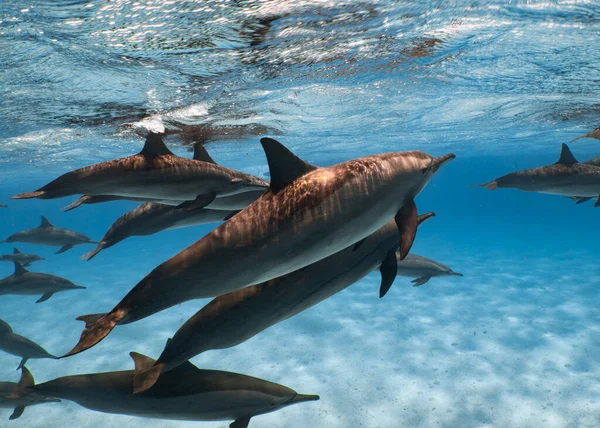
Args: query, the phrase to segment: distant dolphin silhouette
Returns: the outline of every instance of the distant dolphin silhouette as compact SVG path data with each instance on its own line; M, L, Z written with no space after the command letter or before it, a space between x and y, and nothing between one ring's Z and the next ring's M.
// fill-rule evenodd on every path
M447 276L463 276L462 274L455 272L449 267L428 258L414 254L409 254L402 260L400 260L400 254L397 253L398 262L397 263L397 274L400 276L406 276L415 278L412 282L414 286L419 286L428 282L432 277Z
M21 253L15 246L13 249L13 253L11 254L0 255L0 261L12 262L17 261L26 267L37 261L45 260L45 258L34 254Z
M46 358L54 359L58 358L49 353L39 345L25 337L14 333L8 323L0 319L0 349L10 354L21 357L22 359L17 369L21 369L30 358Z

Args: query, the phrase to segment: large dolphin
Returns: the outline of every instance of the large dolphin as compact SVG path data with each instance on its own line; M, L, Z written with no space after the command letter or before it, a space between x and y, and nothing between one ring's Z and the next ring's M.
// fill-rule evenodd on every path
M147 236L167 229L171 229L194 225L223 221L235 212L229 211L214 210L206 208L198 210L184 210L173 206L161 204L154 202L147 202L120 217L114 222L101 240L96 248L81 258L90 260L102 250L110 247L131 236Z
M21 369L29 358L46 358L54 359L58 358L49 353L39 345L27 338L23 336L13 333L12 329L8 323L0 319L0 349L10 354L21 357L22 359L17 369Z
M397 275L416 278L411 283L415 286L419 286L424 284L429 281L432 277L447 276L463 276L462 274L455 272L449 267L433 260L425 257L413 254L408 254L403 260L399 259L401 254L397 253Z
M76 285L66 279L53 275L42 273L36 273L27 271L19 262L14 261L15 271L12 275L0 280L0 295L42 295L35 303L39 303L48 300L54 293L77 289L85 289L86 287Z
M51 224L46 217L41 216L41 224L39 227L25 230L11 235L0 243L5 242L19 242L51 246L58 246L62 247L55 254L62 253L72 248L73 246L81 244L97 244L97 241L93 241L85 235L72 230L56 227Z
M14 199L26 199L30 198L51 199L77 194L92 195L109 195L160 200L164 199L182 201L188 201L186 209L200 209L214 201L217 196L227 196L267 187L268 183L260 178L211 163L176 156L166 146L159 135L150 133L147 138L143 149L139 154L96 164L66 173L34 192L23 193L12 197Z
M11 254L0 255L0 261L12 262L17 261L26 267L37 261L45 260L45 258L34 254L21 253L15 246L13 249L13 253Z
M255 190L251 190L227 196L217 196L215 200L206 206L212 209L233 210L239 210L244 208L254 201L265 192L268 183L264 182L266 187L259 187ZM65 211L69 211L78 207L84 204L94 204L119 200L126 200L142 202L158 202L166 204L179 206L185 202L184 200L173 200L165 199L159 200L137 197L130 197L110 195L83 195L75 201L61 210ZM217 164L208 153L202 144L196 144L194 148L194 154L193 159L200 161Z
M317 168L301 160L274 139L262 138L261 142L265 151L271 175L270 188L256 201L189 247L157 267L138 283L109 313L103 316L79 317L87 323L79 342L66 356L75 354L91 347L108 335L115 325L133 322L185 301L199 298L212 297L281 276L320 260L362 240L394 218L400 231L400 248L403 255L407 254L413 241L418 219L414 199L443 164L456 156L450 154L435 159L421 151L395 152L364 157L324 168Z
M62 400L52 397L48 397L35 393L31 393L19 398L5 398L9 395L14 392L18 386L18 384L13 382L0 382L0 408L9 409L14 409L9 419L12 420L19 418L23 413L26 407L51 402L59 402Z
M380 298L386 295L396 276L396 250L398 246L398 229L393 219L358 245L353 245L324 259L284 276L222 295L214 299L183 324L168 343L155 364L143 372L136 371L134 379L134 393L139 393L151 388L162 372L171 370L199 354L209 350L233 347L249 339L264 330L317 304L348 287L378 267L381 274ZM435 214L428 213L419 217L419 224Z
M230 428L247 428L252 417L275 411L293 404L320 399L318 395L302 395L287 387L264 380L236 373L212 370L201 370L189 362L161 377L154 387L142 394L132 395L134 370L90 374L61 377L35 386L33 377L26 367L22 368L23 374L18 386L7 398L21 398L32 392L73 401L86 408L100 412L121 414L151 418L194 421L206 421L235 420L230 424ZM143 355L131 352L136 368L148 367L154 364L154 360Z
M562 144L562 149L559 161L551 165L510 173L487 183L477 185L492 190L499 188L515 188L526 191L576 197L600 197L600 167L591 164L579 163L574 157L566 144Z

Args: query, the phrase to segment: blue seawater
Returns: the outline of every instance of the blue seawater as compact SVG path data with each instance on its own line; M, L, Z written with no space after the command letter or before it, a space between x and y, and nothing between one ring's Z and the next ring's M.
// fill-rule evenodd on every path
M250 427L600 427L599 210L558 196L468 187L516 170L556 162L562 144L597 127L600 121L600 3L596 1L404 1L142 1L14 0L0 3L0 204L0 237L38 225L42 214L58 227L68 227L99 239L116 218L137 205L130 202L115 202L59 211L75 198L12 201L9 196L35 189L71 169L139 152L144 140L136 134L149 130L169 133L166 142L177 153L187 157L191 142L202 138L218 163L263 177L269 172L259 141L261 134L275 137L308 162L323 166L370 154L415 149L437 156L453 151L458 157L433 178L416 200L420 212L435 211L437 217L421 227L413 251L448 265L465 276L437 278L420 287L411 287L409 278L399 277L386 297L378 299L379 275L376 271L341 293L231 349L207 352L191 360L200 367L234 371L278 382L303 393L319 394L322 399L253 418ZM0 317L54 354L64 354L77 342L83 326L75 317L110 309L151 269L205 235L213 226L200 226L127 239L85 263L78 258L93 247L81 246L55 256L53 248L19 244L18 249L47 257L29 269L65 277L88 289L58 294L38 305L34 296L0 296ZM107 339L85 353L63 360L30 360L28 365L38 383L64 375L131 369L130 350L157 357L166 342L183 322L207 302L198 299L115 329ZM27 408L19 419L7 421L12 410L0 410L1 427L225 427L229 422L177 422L98 413L66 401ZM578 160L600 156L600 141L584 138L569 145ZM0 380L18 381L17 358L0 351ZM11 275L12 265L1 263L0 277ZM13 244L0 244L0 254L11 253Z

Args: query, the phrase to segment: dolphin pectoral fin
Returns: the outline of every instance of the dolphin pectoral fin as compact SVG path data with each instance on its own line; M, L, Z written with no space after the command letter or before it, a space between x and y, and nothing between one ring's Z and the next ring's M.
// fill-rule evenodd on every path
M39 303L43 302L47 300L51 297L52 297L53 293L46 293L42 295L35 303Z
M86 321L86 327L82 333L79 341L73 349L59 358L63 358L77 354L86 350L94 346L107 336L117 324L127 313L123 310L116 310L99 316L99 314L81 316L76 319Z
M244 416L237 419L229 425L229 428L247 428L249 424L250 420L252 416Z
M431 278L430 276L423 276L425 277L420 277L415 279L412 281L410 282L412 283L414 287L423 285L424 284L428 282Z
M26 199L37 198L43 196L45 193L45 191L39 190L35 191L22 193L14 196L11 196L10 199Z
M395 221L399 230L400 236L400 260L404 259L412 246L416 235L418 224L418 217L417 208L413 200L409 200L405 201L402 207L395 216Z
M55 254L59 254L67 251L72 248L73 248L73 245L69 244L61 247Z
M217 164L209 154L202 143L196 143L194 146L194 152L193 159L195 160L202 161L214 164Z
M15 408L12 414L10 415L9 420L13 420L19 418L23 413L25 409L25 406L21 405L16 407Z
M182 204L177 205L177 209L182 209L186 211L198 210L203 208L213 202L216 198L216 192L212 192L210 193L196 196L196 200L183 202Z
M26 367L22 367L21 372L22 370L21 377L18 383L10 393L4 398L13 399L18 399L23 397L29 394L30 392L29 388L35 385L35 381L30 371Z
M571 198L576 204L580 204L588 201L594 198L590 197L573 197Z
M389 251L379 268L381 275L381 281L379 297L381 298L384 297L389 290L393 283L397 275L397 260L395 251Z
M25 365L29 358L27 357L23 357L16 370L21 370Z
M90 195L83 195L76 200L72 203L62 208L61 211L66 212L74 209L80 206L85 203L86 203L86 201L92 198Z
M317 167L309 164L298 157L276 140L269 138L261 138L260 142L264 150L267 160L271 177L270 188L272 192L277 193L282 189L301 176L317 169Z
M561 153L559 159L556 163L565 165L570 166L579 162L575 159L567 145L563 143L561 149Z
M104 249L106 245L106 241L101 241L93 250L83 255L80 259L82 260L86 260L88 261L95 257L96 255Z
M365 238L357 242L353 245L353 249L352 250L353 252L359 249L360 247L364 242L367 238Z
M418 216L418 226L419 226L424 222L436 216L434 212L428 212Z

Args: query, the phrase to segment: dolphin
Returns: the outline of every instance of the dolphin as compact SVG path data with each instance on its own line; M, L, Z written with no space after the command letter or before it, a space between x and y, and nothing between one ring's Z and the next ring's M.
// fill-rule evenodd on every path
M27 271L19 262L14 261L15 270L14 274L0 280L0 295L42 295L35 303L43 302L49 299L54 293L71 290L80 289L85 289L86 287L73 284L71 281L57 276L43 273L36 273Z
M264 330L317 304L348 287L378 267L381 274L380 298L386 295L396 276L396 250L398 246L398 229L393 219L361 242L308 266L278 278L218 296L184 323L170 340L154 365L144 371L136 371L134 378L134 394L142 392L152 387L162 373L171 370L197 355L209 350L233 347L249 339ZM419 223L434 216L434 212L419 216Z
M600 194L600 167L591 164L579 163L574 157L566 144L562 144L562 149L559 161L551 165L510 173L487 183L476 185L492 190L499 188L515 188L526 191L575 197L584 197L597 198Z
M45 260L45 258L34 254L21 253L15 246L12 254L0 255L0 261L12 262L17 261L26 267L37 261Z
M35 386L34 378L25 366L22 370L22 378L17 387L7 398L24 398L31 392L73 401L82 406L95 411L161 419L196 421L205 421L234 420L229 428L247 428L252 417L275 411L287 406L303 402L320 400L318 395L303 395L285 386L257 378L230 372L200 369L188 362L161 377L154 387L142 394L132 395L133 370L78 375L61 377ZM136 367L141 368L153 365L155 360L143 355L130 352Z
M41 216L41 224L39 227L25 230L11 235L0 243L5 242L22 242L26 243L61 247L55 254L62 253L72 248L73 246L81 244L97 244L97 241L93 241L85 235L75 231L56 227L51 224L45 216Z
M233 210L239 210L244 208L254 201L263 194L266 188L260 187L255 190L248 190L244 192L226 196L217 196L215 200L206 206L212 209ZM179 206L187 201L179 200L163 199L159 200L137 197L129 197L110 195L83 195L75 201L61 210L65 211L69 211L78 207L84 204L94 204L118 200L126 200L142 202L157 202L169 205L174 205ZM200 161L216 164L214 160L208 153L201 143L194 146L194 154L193 159Z
M257 177L211 163L176 156L166 146L159 135L150 133L141 152L136 155L95 164L66 173L36 191L16 195L11 199L27 199L31 198L52 199L76 194L93 195L109 195L160 200L164 199L182 201L186 201L185 209L200 209L211 203L218 196L227 196L251 190L264 189L268 188L268 182Z
M206 208L198 210L185 210L172 206L151 202L147 202L118 218L111 226L94 250L84 255L82 259L90 260L103 249L108 248L131 236L147 236L168 229L173 229L188 226L223 221L235 212L214 210Z
M599 127L595 129L586 134L579 136L572 140L572 142L581 139L588 138L592 138L600 140L600 127Z
M18 384L13 382L0 382L0 408L15 409L9 418L11 421L18 418L23 414L25 407L52 402L59 402L62 400L52 397L48 397L35 393L31 393L19 398L10 399L5 397L13 393L18 388Z
M0 204L0 208L8 208L8 205L4 204Z
M0 319L0 349L8 353L22 358L17 370L21 369L30 358L43 358L58 359L39 345L23 336L13 333L12 329L8 323Z
M432 277L445 276L463 276L462 274L455 272L449 267L425 257L413 254L409 254L401 261L399 252L396 253L397 261L397 275L416 278L411 283L415 286L419 286L424 284L429 281Z
M117 325L133 322L188 300L216 296L281 276L320 260L362 240L394 218L400 232L400 248L403 255L408 253L416 232L418 217L414 199L443 164L455 157L452 153L435 159L420 151L386 153L352 160L325 168L317 168L302 161L278 142L265 137L261 141L265 151L270 170L271 182L269 190L249 206L190 246L157 267L144 278L108 313L100 317L83 316L77 319L86 321L86 326L77 345L66 356L76 354L98 343Z

